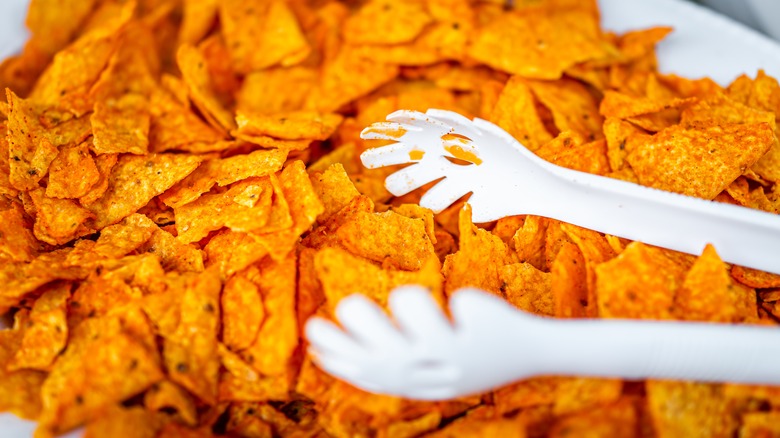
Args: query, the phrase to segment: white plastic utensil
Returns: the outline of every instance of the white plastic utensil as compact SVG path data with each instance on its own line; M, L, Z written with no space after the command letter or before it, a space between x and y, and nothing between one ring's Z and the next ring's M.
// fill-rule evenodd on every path
M541 375L570 375L638 380L647 378L757 384L780 384L780 330L768 327L684 322L544 318L518 310L502 299L483 291L468 288L457 291L449 300L452 322L447 318L425 288L414 286L398 287L389 297L392 320L373 302L361 295L353 295L342 300L335 310L342 328L325 319L313 318L307 323L306 333L315 362L324 370L367 391L425 400L442 400L479 393L525 378Z
M424 113L402 110L389 115L386 122L373 124L361 133L361 138L391 140L395 143L365 151L361 157L365 167L373 168L410 163L414 163L386 178L386 188L394 195L401 196L437 179L444 178L423 195L420 205L436 212L441 211L469 192L474 222L487 222L511 215L528 214L552 218L601 232L698 256L708 243L713 244L725 262L780 274L780 216L737 206L723 204L644 187L639 185L568 169L550 163L536 156L498 126L481 119L470 120L454 112L433 109ZM447 158L467 159L471 164L455 163Z

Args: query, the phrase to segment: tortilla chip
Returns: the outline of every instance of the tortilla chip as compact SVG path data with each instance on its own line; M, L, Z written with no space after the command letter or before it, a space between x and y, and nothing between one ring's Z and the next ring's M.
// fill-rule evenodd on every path
M189 45L183 45L178 49L177 56L178 65L182 73L183 79L188 88L191 100L210 124L220 132L229 131L236 127L231 111L227 110L217 96L210 78L205 59L198 49Z
M323 223L330 217L346 206L353 198L360 195L350 179L341 163L335 163L329 167L323 172L315 171L310 174L312 185L323 204L324 208L324 212L318 217L317 221Z
M201 162L200 157L189 155L157 154L149 154L145 156L124 155L120 157L108 180L108 188L101 198L92 203L87 208L96 215L96 227L100 228L115 223L144 206L154 197L160 194L194 171Z
M187 106L178 101L170 92L160 88L154 88L151 93L149 99L150 120L149 135L149 149L154 152L163 152L169 150L183 150L197 153L225 149L231 143L225 141L225 134L210 126L200 118Z
M221 306L223 314L222 341L230 350L237 351L250 347L255 340L264 318L265 313L261 296L256 286L244 276L239 274L230 278L225 285L221 298Z
M66 199L49 198L44 193L44 189L40 188L29 192L37 212L34 228L34 233L37 239L53 245L60 245L87 234L93 231L92 221L95 217L93 213L80 207L76 202Z
M286 372L288 364L294 351L298 344L298 332L297 315L295 306L296 286L296 257L295 253L289 253L282 261L275 261L266 258L260 268L260 274L256 283L259 287L265 312L263 322L257 335L249 347L241 351L240 355L256 370L265 375L278 375Z
M184 289L181 293L180 314L178 326L173 334L165 337L163 348L163 356L166 369L171 380L185 388L207 404L216 403L219 366L219 360L217 356L217 339L220 318L219 297L221 285L217 271L207 270L197 276L189 277Z
M74 147L63 148L52 162L49 171L48 185L46 189L46 196L54 198L80 198L86 195L90 190L100 179L100 173L90 153L87 142Z
M389 2L384 0L373 0L365 4L345 21L343 29L343 36L348 43L355 44L398 44L410 42L416 38L431 21L431 19L424 6L412 1Z
M684 271L675 263L664 255L659 249L645 245L639 242L631 242L621 254L609 261L596 266L596 294L599 316L605 318L661 319L671 319L675 293L683 282Z
M46 0L34 0L30 4L25 23L32 34L34 43L36 47L48 54L55 54L69 43L71 39L79 30L80 25L93 9L96 0L79 1L73 0L66 2Z
M285 376L264 376L259 373L239 356L227 349L224 345L220 344L218 349L223 369L220 374L219 401L248 401L281 400L286 398L289 390L289 386Z
M554 122L559 131L572 131L591 141L602 137L601 128L603 117L599 114L598 103L583 84L574 80L565 78L555 81L528 81L529 86L542 105L546 106L552 113Z
M0 259L21 262L29 262L36 256L40 245L33 234L32 223L26 216L22 207L18 202L11 202L6 206L0 207L0 235L4 236L0 243Z
M287 66L295 65L307 57L311 50L300 28L297 18L286 2L277 0L269 2L244 2L232 0L221 2L219 10L223 33L235 70L244 74L276 65Z
M573 244L566 242L556 256L551 267L551 293L553 301L554 316L568 318L585 316L588 302L588 289L586 263L581 251Z
M217 17L218 4L218 0L185 0L183 3L183 12L182 23L179 32L178 40L180 44L196 44L202 40L208 33Z
M124 314L120 317L117 313L100 318L89 318L73 330L67 350L54 364L51 372L44 383L41 393L44 404L44 409L39 420L41 429L57 433L65 432L87 420L94 418L105 408L140 393L163 377L156 351L152 350L154 341L134 330L141 330L148 335L152 333L145 319L137 319L138 311L128 314L126 309L122 309Z
M25 191L37 187L39 181L47 174L50 163L57 157L58 150L43 133L44 128L38 120L38 116L31 102L19 98L10 90L6 90L9 107L8 121L7 126L9 150L9 181L14 188Z
M738 427L738 421L730 403L725 397L722 385L685 382L659 381L652 381L646 383L647 396L650 414L656 432L668 436L687 436L728 437L733 435Z
M780 275L734 265L731 270L731 275L739 282L749 287L758 288L771 288L780 287Z
M570 131L562 133L552 141L544 145L535 151L537 155L554 164L571 169L599 175L605 175L610 169L608 161L606 140L600 140L588 143L584 143L583 139L576 137L580 134L575 134Z
M490 115L490 120L498 125L533 152L553 138L544 125L536 110L536 100L526 81L516 75L509 80L500 95L497 102Z
M741 320L743 315L737 315L737 302L741 300L737 295L742 292L741 288L734 286L728 272L728 267L719 257L714 247L708 245L686 276L684 283L675 298L675 312L679 319L720 322L733 322Z
M148 253L157 255L163 268L167 271L190 272L200 272L204 270L204 255L201 250L191 245L184 244L169 232L162 229L157 229L152 234L150 238L137 249L142 253Z
M421 219L409 218L389 211L384 213L359 213L353 216L337 230L337 234L345 248L354 254L379 262L389 262L401 269L408 270L419 270L427 259L435 255L433 246L425 229L425 222ZM400 241L406 242L401 246L392 243Z
M236 97L237 101L237 112L258 112L266 114L274 114L279 112L296 111L303 107L309 93L314 86L318 78L318 72L312 68L300 66L292 67L277 67L251 72L246 76ZM284 93L276 92L280 89L285 89Z
M150 123L150 116L147 110L149 103L145 97L135 94L128 94L115 100L109 100L105 102L99 101L95 103L95 111L91 118L94 135L93 144L93 150L98 154L129 153L142 155L147 152L149 140L148 135Z
M260 136L269 136L280 139L291 140L326 140L335 130L344 118L337 114L322 114L312 111L299 111L286 113L277 113L272 116L255 113L238 112L236 119L238 127L238 133L247 135Z
M37 418L42 408L41 404L40 389L47 375L43 372L31 370L8 371L5 366L12 358L20 343L22 334L19 327L25 324L27 320L26 311L19 311L15 316L15 329L8 329L0 331L0 408L5 412L10 412L22 418L29 419Z
M133 14L135 6L133 1L124 5L116 16L101 23L99 27L89 31L68 47L56 54L51 63L41 75L29 97L34 102L52 108L52 115L69 112L76 116L80 116L92 110L93 101L89 93L91 87L97 80L116 49L120 29L127 24Z
M773 128L766 123L727 124L687 129L677 126L664 130L645 142L637 145L633 152L626 159L643 185L659 189L707 199L712 199L768 151L774 142Z
M110 436L120 438L155 438L165 421L163 415L157 415L142 408L137 406L127 408L115 406L107 409L94 421L90 422L84 430L84 438L97 438Z
M603 125L604 134L606 138L607 146L607 156L609 161L610 169L614 172L623 169L627 155L633 151L637 144L647 140L647 136L645 131L628 122L615 118L607 118Z
M553 298L551 292L551 275L540 271L528 263L516 263L502 266L498 272L499 278L502 282L501 289L507 300L521 310L546 316L553 316Z
M193 172L161 196L161 200L167 205L174 208L180 207L197 199L204 193L208 192L215 184L222 187L252 177L262 177L280 170L286 158L286 152L279 150L258 150L245 155L238 155L223 159L214 159L205 161Z
M674 108L679 108L692 103L696 102L696 98L672 98L664 100L660 100L651 98L635 97L617 92L613 91L607 91L600 105L600 113L604 116L625 119L657 112Z
M608 53L603 43L597 40L597 22L584 18L575 8L551 11L551 10L528 8L511 14L503 14L497 17L479 30L469 49L469 56L480 62L499 70L529 78L540 79L558 79L567 68L579 62L603 57ZM566 33L559 30L567 29ZM512 44L505 43L512 40Z
M333 112L348 102L367 94L384 83L388 82L398 75L399 70L396 65L382 63L374 59L367 57L349 46L342 46L337 55L323 66L322 75L319 82L311 91L306 99L305 108L318 110L322 112Z
M617 438L635 435L638 425L638 414L630 399L625 399L613 404L593 408L587 411L562 418L555 424L550 432L549 437L556 438L580 437Z
M145 408L151 411L175 410L176 414L176 418L188 425L193 426L197 424L197 415L195 403L191 396L181 387L169 380L163 380L152 385L144 395L143 403Z
M446 279L445 284L445 291L447 295L462 287L468 286L479 287L496 294L500 294L502 282L499 277L498 270L501 266L517 262L517 257L500 238L474 225L471 221L471 210L470 206L465 206L460 210L459 219L460 237L459 252L447 256L442 271Z
M52 286L37 299L29 315L19 349L11 360L6 366L9 371L13 371L21 369L35 369L47 372L56 358L65 347L68 339L67 307L72 285L66 281Z
M516 253L520 262L528 263L540 270L544 270L546 266L545 247L547 226L548 224L547 219L530 215L526 217L522 227L517 230L513 237L513 241Z
M355 293L360 293L374 300L381 305L386 305L388 295L393 288L401 285L416 284L429 288L433 293L434 297L441 296L442 280L438 265L438 260L430 259L421 270L413 272L381 268L365 260L352 255L344 250L333 248L326 248L319 251L315 258L315 269L317 273L327 300L327 308L331 311L342 298Z

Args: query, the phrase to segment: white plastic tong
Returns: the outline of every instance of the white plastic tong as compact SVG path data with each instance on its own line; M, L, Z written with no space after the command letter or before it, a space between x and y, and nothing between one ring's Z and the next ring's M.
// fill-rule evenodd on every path
M393 321L377 305L360 295L347 296L335 309L341 327L318 317L307 322L306 333L314 359L325 370L366 390L418 399L445 399L482 392L520 379L538 375L577 375L633 379L656 378L765 384L780 384L780 330L772 328L684 322L659 322L616 320L558 320L530 315L485 292L474 289L459 290L450 298L451 322L423 288L411 286L393 292L389 300ZM471 120L450 111L430 110L426 113L399 110L361 132L364 139L390 140L395 143L363 152L362 163L370 168L415 162L386 178L386 188L397 197L443 177L421 198L420 205L439 212L469 192L474 222L485 222L512 215L530 214L548 217L613 235L696 255L710 242L726 262L780 274L780 216L739 207L697 199L559 167L536 156L499 127L482 119ZM470 164L456 164L447 158L466 159Z

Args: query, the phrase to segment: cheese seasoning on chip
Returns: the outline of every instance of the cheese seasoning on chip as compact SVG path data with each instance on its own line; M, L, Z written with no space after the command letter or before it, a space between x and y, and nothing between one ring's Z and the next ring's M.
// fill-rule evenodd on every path
M400 167L365 169L359 154L384 143L360 139L361 130L396 110L440 108L494 121L542 158L565 167L700 198L776 213L780 212L780 144L777 139L780 84L764 73L741 77L725 88L706 78L694 80L659 73L653 47L674 29L658 27L616 35L601 31L596 0L475 1L467 0L129 0L32 0L27 20L31 36L22 53L0 63L4 101L0 111L0 309L10 322L0 333L0 409L37 422L36 437L51 437L81 428L86 437L246 436L346 437L491 436L524 437L777 436L780 393L772 387L548 376L529 379L481 395L441 402L422 402L364 392L325 373L307 356L303 328L310 315L331 317L339 299L360 292L384 307L394 287L420 283L442 306L459 287L479 286L527 312L558 318L625 318L772 325L780 323L780 276L724 263L711 245L698 256L677 253L537 216L516 216L485 224L473 224L467 196L438 214L417 205L426 188L395 198L384 187L384 179Z

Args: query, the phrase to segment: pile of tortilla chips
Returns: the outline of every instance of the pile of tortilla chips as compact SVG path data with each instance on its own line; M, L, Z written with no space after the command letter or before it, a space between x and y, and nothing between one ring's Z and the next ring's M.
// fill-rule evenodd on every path
M395 199L383 187L384 178L395 169L367 170L360 165L359 153L382 143L361 141L359 130L395 110L439 108L493 120L542 157L558 165L697 197L777 213L780 207L780 149L776 136L780 86L771 76L741 77L725 89L708 79L691 80L657 73L654 46L672 30L656 28L615 35L600 31L595 0L516 0L512 6L495 0L33 0L27 21L33 35L23 52L0 65L2 135L0 144L0 309L11 327L0 331L0 408L39 422L37 437L50 437L84 425L86 437L318 436L350 437L477 436L527 437L735 437L780 436L780 389L726 384L549 377L531 379L478 396L431 404L369 394L324 374L307 357L301 328L310 315L330 316L339 298L361 292L383 305L395 285L422 284L441 302L463 285L485 288L528 312L557 317L669 319L774 325L780 321L780 276L724 264L712 246L695 258L540 217L518 216L475 226L464 199L437 215L417 205L423 190Z

